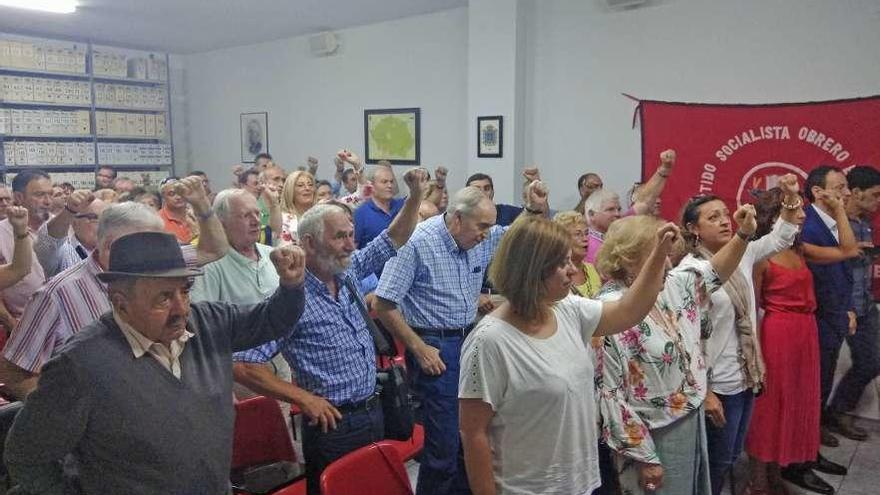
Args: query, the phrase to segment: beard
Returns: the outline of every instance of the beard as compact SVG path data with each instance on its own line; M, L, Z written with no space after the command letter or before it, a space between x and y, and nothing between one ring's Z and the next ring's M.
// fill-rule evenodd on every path
M316 263L321 270L332 274L333 275L339 275L347 270L351 263L351 258L349 257L342 259L333 256L321 255L316 258Z

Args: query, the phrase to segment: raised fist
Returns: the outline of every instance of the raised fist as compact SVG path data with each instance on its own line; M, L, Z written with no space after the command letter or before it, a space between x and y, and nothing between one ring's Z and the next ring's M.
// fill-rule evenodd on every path
M28 220L29 222L28 212L26 208L18 206L10 206L7 210L7 217L13 229L14 236L21 236L28 233Z
M92 191L84 190L76 190L68 196L67 204L67 208L75 214L83 213L87 211L92 202L96 199Z
M305 253L300 247L291 245L275 248L270 254L270 258L274 265L277 273L280 279L280 284L286 287L291 288L299 287L303 284L305 276Z
M675 163L676 159L676 153L673 149L669 149L664 151L660 154L661 167L662 166L668 169L673 167Z
M751 236L754 234L757 228L756 213L754 206L750 204L746 204L739 207L734 214L734 219L738 226L740 231Z
M403 179L409 190L409 195L413 197L421 198L423 194L427 189L427 182L428 172L423 168L419 167L417 168L412 168L405 173Z
M797 178L794 174L790 173L785 175L779 179L778 185L782 191L786 196L797 196L799 192L799 183Z

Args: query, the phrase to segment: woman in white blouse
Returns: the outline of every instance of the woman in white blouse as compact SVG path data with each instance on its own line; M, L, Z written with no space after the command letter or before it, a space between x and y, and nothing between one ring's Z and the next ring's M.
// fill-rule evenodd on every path
M297 170L288 175L283 186L281 198L282 220L282 227L279 246L295 243L297 239L297 229L298 219L310 208L316 203L316 196L315 179L309 172Z
M489 275L493 285L507 300L479 323L463 344L459 384L460 430L470 488L475 495L515 494L589 494L600 482L597 459L597 414L594 395L590 339L593 335L607 335L626 329L640 321L652 307L663 284L664 271L679 229L670 223L657 230L657 241L633 286L634 290L618 301L603 303L571 295L572 275L578 270L570 261L571 238L564 228L543 218L523 217L510 228L498 247Z

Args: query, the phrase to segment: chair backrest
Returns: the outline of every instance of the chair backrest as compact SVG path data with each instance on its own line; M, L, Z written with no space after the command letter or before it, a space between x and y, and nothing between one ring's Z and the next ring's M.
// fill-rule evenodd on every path
M277 402L273 399L263 396L259 396L237 402L235 406L236 412L233 447L232 469L279 461L297 462L296 454L293 448L281 410Z
M406 469L395 447L386 442L378 442L366 446L349 453L330 464L321 474L321 494L326 495L412 495L412 489Z

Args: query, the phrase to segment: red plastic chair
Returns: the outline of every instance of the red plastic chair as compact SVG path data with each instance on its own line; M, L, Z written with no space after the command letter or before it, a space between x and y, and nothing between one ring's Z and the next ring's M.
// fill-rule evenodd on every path
M240 401L235 404L236 413L233 443L232 470L235 471L250 467L282 461L294 463L299 462L292 444L278 403L273 399L263 396L259 396ZM292 484L274 491L273 494L293 495L305 492L305 479L301 479Z
M412 495L413 491L404 464L393 445L384 441L365 446L350 453L331 463L321 474L321 495Z

